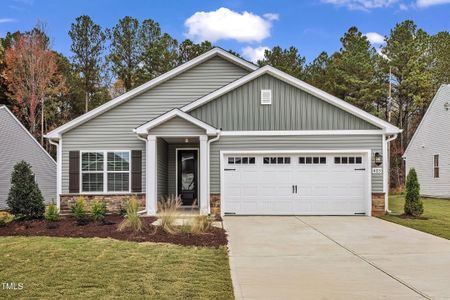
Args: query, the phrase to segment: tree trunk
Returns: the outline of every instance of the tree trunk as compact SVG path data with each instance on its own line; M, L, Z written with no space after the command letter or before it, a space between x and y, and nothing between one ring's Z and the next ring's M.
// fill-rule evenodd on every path
M89 101L89 95L87 91L85 93L85 112L87 113L89 109L88 107Z

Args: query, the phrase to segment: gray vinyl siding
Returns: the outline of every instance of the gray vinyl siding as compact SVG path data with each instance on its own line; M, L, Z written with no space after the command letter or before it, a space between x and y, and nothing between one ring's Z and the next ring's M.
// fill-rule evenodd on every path
M71 130L63 135L62 140L62 193L68 193L68 161L69 151L88 150L143 150L142 162L143 166L142 187L145 192L145 145L143 141L137 139L133 129L175 108L183 106L233 81L247 74L248 71L224 59L218 57L214 57L209 60L181 74L122 104Z
M192 136L199 135L204 135L206 134L205 130L179 117L175 117L171 119L150 130L148 134L157 135L167 135L165 136L174 135L182 135L187 136L194 135Z
M450 110L446 110L444 106L446 103L450 103L450 85L443 85L437 93L421 123L409 145L405 154L406 160L406 169L408 173L412 167L416 170L420 186L421 195L426 196L444 198L450 198ZM434 178L434 155L439 155L439 178Z
M189 148L194 148L198 149L199 148L199 144L195 143L191 143L189 144L169 144L168 147L168 195L176 195L176 159L176 149ZM199 155L198 158L199 160Z
M257 137L247 136L223 136L217 142L211 143L210 152L210 189L211 193L220 193L220 151L267 150L339 150L351 149L364 150L372 150L372 157L375 152L382 153L382 135L333 135L331 136L261 136ZM382 174L372 174L372 192L383 192L383 178Z
M18 120L13 117L4 107L0 107L0 209L7 209L7 200L10 187L11 174L15 164L23 160L29 163L32 167L37 182L46 203L56 202L56 164L54 160L48 156L44 149L38 145L34 139L23 129Z
M215 127L223 130L238 131L272 130L365 130L378 129L377 127L343 110L278 79L266 74L255 79L204 105L191 111L191 115ZM272 89L272 105L260 105L260 95L261 89Z
M168 144L162 139L158 138L157 141L157 189L158 201L162 196L166 196L168 193Z

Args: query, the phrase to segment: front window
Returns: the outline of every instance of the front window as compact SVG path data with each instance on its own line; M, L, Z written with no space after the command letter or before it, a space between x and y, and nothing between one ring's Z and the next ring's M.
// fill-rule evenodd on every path
M434 167L434 178L439 178L439 155L434 155L433 165Z
M82 152L81 159L81 178L82 192L128 192L130 185L130 151L98 151L96 152Z

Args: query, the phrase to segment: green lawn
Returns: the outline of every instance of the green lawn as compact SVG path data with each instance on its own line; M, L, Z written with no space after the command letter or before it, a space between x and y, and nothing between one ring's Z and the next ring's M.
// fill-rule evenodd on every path
M188 247L164 244L126 242L107 239L32 237L0 237L0 299L9 298L79 298L90 299L94 298L137 299L233 299L233 294L226 248ZM23 283L24 289L19 291L3 290L1 284L5 282Z
M423 198L424 210L423 218L415 219L410 219L399 216L388 215L381 218L383 219L409 227L448 239L450 239L450 200ZM404 199L404 195L389 196L389 209L395 213L403 213Z

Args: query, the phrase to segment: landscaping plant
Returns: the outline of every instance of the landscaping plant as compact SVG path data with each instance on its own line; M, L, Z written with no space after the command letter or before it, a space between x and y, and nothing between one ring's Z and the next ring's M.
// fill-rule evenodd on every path
M91 204L91 211L92 219L95 221L104 221L106 214L107 209L106 208L106 204L104 201L100 201L96 199L97 200L92 201Z
M56 228L56 223L60 218L59 210L58 210L57 206L53 203L47 206L45 210L44 216L48 223L48 227L51 228Z
M213 227L212 224L212 218L206 215L199 215L194 217L191 227L191 233L194 234L202 234L207 233L211 231Z
M86 201L84 197L81 196L77 198L75 202L72 206L72 213L77 222L78 225L84 225L88 223L89 219L89 217L87 209Z
M12 214L30 219L33 218L39 218L43 216L45 209L43 197L31 168L31 165L24 161L19 161L14 167L11 177L11 185L7 200L8 205Z
M138 213L139 211L139 203L137 199L135 197L131 197L126 201L125 205L126 213L124 217L124 220L119 224L118 229L120 231L130 227L135 232L143 231L142 230L142 221Z
M9 213L5 211L0 211L0 227L6 226L6 225L14 220L14 215Z
M182 204L180 197L172 195L171 196L163 198L158 202L158 213L157 215L160 222L160 226L161 226L163 230L170 234L175 234L178 232L178 228L175 226L175 222L179 217L179 210Z
M406 192L404 209L404 213L409 216L417 217L423 214L423 204L420 195L420 185L418 181L417 174L413 167L409 172L407 177L406 186Z

